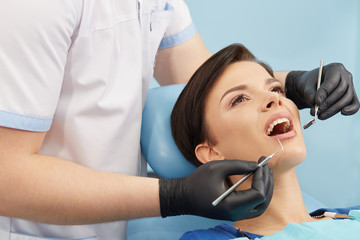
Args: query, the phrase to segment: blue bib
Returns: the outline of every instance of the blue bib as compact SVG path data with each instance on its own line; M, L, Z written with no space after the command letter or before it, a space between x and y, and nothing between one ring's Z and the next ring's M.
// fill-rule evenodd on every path
M350 210L349 215L356 218L352 220L347 219L345 220L320 220L318 221L301 223L301 224L290 223L282 230L274 234L260 238L255 239L268 240L309 240L313 239L320 240L325 239L323 240L356 239L360 239L360 210ZM247 238L242 237L240 238L236 238L236 240L246 240Z

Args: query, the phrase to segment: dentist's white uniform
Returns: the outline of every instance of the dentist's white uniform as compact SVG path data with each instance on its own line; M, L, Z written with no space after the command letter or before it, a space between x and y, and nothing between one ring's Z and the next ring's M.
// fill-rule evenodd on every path
M28 1L17 0L1 0L0 8L0 126L33 131L49 131L40 152L76 162L94 169L133 175L141 175L146 164L142 163L139 145L142 109L146 98L148 86L153 74L154 59L158 48L170 47L190 39L196 33L187 7L182 0L35 0ZM126 239L126 221L92 225L74 226L61 226L49 225L18 219L13 219L0 216L0 240L32 240L57 238L66 239L91 239L113 240Z

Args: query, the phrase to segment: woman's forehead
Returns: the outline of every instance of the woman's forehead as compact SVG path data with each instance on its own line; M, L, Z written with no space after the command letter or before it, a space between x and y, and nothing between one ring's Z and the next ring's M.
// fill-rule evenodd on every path
M221 91L217 95L222 93L223 94L228 90L235 87L236 88L243 89L250 85L265 85L278 80L274 79L266 70L263 66L255 62L245 61L236 62L226 67L224 71L217 80L208 95L212 95L216 92Z
M270 77L271 77L264 67L259 64L255 62L245 61L240 61L242 62L237 62L233 63L225 68L225 71L220 76L217 82L219 82L224 79L227 80L239 82L254 82L254 77L258 80L264 80Z

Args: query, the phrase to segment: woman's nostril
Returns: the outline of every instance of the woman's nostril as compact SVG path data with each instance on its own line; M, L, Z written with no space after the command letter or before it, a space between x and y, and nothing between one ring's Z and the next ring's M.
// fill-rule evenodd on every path
M273 102L271 102L267 104L266 108L271 108L271 106Z

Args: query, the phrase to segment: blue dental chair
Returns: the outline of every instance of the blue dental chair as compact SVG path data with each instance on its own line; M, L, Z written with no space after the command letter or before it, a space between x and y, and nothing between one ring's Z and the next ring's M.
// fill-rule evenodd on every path
M147 160L149 165L154 172L153 173L156 177L169 178L173 178L184 177L194 170L195 166L188 162L181 154L172 138L170 123L170 117L173 106L184 85L182 84L154 88L150 89L143 113L143 119L141 137L141 146L144 156ZM179 239L185 231L210 228L222 223L226 223L226 221L209 219L195 216L177 216L165 218L158 217L138 219L129 221L128 226L128 240L144 240ZM324 204L307 194L303 192L304 201L309 212L322 207L326 207ZM227 223L232 225L232 221Z

